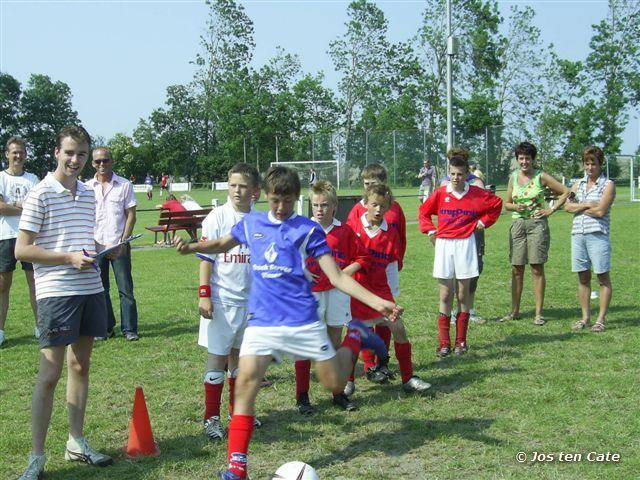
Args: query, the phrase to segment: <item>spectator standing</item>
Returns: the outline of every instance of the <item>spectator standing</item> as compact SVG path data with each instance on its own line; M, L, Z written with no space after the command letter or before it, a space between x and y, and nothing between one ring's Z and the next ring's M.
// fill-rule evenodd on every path
M315 184L317 180L317 176L316 172L314 168L313 167L310 171L310 176L309 183L310 187L313 187Z
M19 223L22 212L22 206L29 192L38 182L38 178L34 175L25 171L24 167L27 157L26 144L22 138L13 136L6 142L5 155L8 163L6 170L0 172L0 345L4 344L5 336L4 330L9 308L9 297L13 276L17 263L14 252ZM37 316L33 264L22 261L21 265L25 273L29 291L31 306L35 317ZM36 327L36 338L39 333Z
M83 127L64 127L57 135L55 148L56 170L35 186L23 204L15 252L17 259L34 263L37 296L40 356L37 378L33 393L31 411L32 450L27 468L19 480L35 480L43 474L46 460L44 448L53 408L55 389L60 377L66 356L67 366L66 398L68 407L69 435L66 445L65 460L78 461L95 466L107 466L114 462L110 457L91 448L83 435L84 420L89 387L89 370L94 337L106 335L107 319L104 291L100 277L92 258L84 254L82 250L95 251L94 231L95 211L94 191L78 181L78 176L87 162L91 138Z
M162 173L162 175L160 181L160 197L164 196L163 195L163 191L166 191L168 195L168 191L169 177L166 173Z
M591 269L596 273L600 287L600 304L597 320L590 329L594 332L601 332L605 330L605 323L612 293L610 274L611 253L610 230L610 209L616 195L615 184L603 175L604 152L596 146L588 146L583 150L582 159L585 175L582 179L574 183L571 190L570 199L565 206L566 211L574 214L572 229L572 271L577 273L579 282L578 293L582 311L582 319L573 324L573 329L582 329L591 326L590 306L591 288Z
M131 236L136 222L136 201L131 182L113 172L113 160L110 150L104 147L99 147L93 151L92 165L96 171L96 175L85 184L95 192L96 220L94 230L96 246L98 252L117 244ZM119 293L121 330L125 338L130 341L138 341L138 320L137 305L134 295L131 260L131 246L127 243L114 252L101 257L98 263L104 288L108 319L107 330L107 338L115 336L115 317L110 296L109 268L112 267Z
M524 280L524 271L526 263L530 265L532 274L535 300L535 313L534 324L540 326L545 324L543 313L544 297L546 284L544 266L548 258L548 252L550 245L550 234L548 224L548 217L564 204L569 193L568 189L549 174L534 168L534 163L537 153L536 147L528 142L522 142L514 150L518 168L512 172L509 178L505 203L505 209L512 212L512 224L510 228L510 245L509 254L512 267L512 303L511 312L500 319L501 322L520 318L520 306ZM558 195L558 200L552 208L548 206L545 199L545 187Z
M146 190L147 198L148 200L152 200L153 196L153 177L149 174L151 173L147 172L144 182Z
M419 171L417 178L421 180L419 191L419 198L422 204L425 200L430 196L433 191L435 179L437 179L437 171L435 166L431 166L428 158L424 158L423 165Z

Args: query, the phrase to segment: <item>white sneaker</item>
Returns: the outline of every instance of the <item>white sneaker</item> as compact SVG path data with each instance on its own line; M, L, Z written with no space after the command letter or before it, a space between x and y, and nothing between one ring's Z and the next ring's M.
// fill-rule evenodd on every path
M44 471L44 467L46 460L46 455L34 455L32 452L29 457L27 469L25 471L19 479L20 480L36 480L40 478Z
M0 346L4 343L5 339L5 334L3 330L0 330Z
M470 309L469 313L470 315L469 320L477 324L482 324L486 323L486 320L481 316L477 313L475 309Z
M345 395L349 397L353 395L356 389L356 384L352 381L348 381L345 387L343 392L344 394Z
M206 436L213 440L223 440L226 436L226 431L222 424L219 416L212 416L204 421L203 425L204 427L204 432Z
M67 441L65 455L65 459L69 461L79 461L91 465L103 467L113 464L113 459L107 455L98 452L89 446L85 438L83 437L77 439L71 439Z

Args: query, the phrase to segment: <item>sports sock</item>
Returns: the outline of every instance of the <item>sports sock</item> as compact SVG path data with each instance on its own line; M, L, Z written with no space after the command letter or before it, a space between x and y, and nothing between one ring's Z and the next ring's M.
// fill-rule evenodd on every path
M213 416L220 416L221 397L223 389L224 383L216 384L211 384L204 381L205 393L205 409L204 418L205 420Z
M456 325L456 340L455 344L458 345L466 344L466 338L468 326L469 318L470 316L469 312L459 312L457 316Z
M364 366L364 371L366 372L370 367L374 367L376 364L375 355L372 351L368 350L364 350L361 352L361 356L363 360Z
M236 378L232 377L228 377L229 395L229 415L233 416L234 405L235 383Z
M374 330L377 335L382 339L388 351L390 344L392 335L391 332L390 328L385 325L379 324L381 325L376 325Z
M449 333L450 325L451 315L447 316L443 313L439 313L438 319L439 341L439 346L446 346L450 348L451 345Z
M360 334L357 330L353 329L349 329L346 334L339 348L348 348L353 354L354 358L354 362L360 352L361 348L361 338Z
M310 378L311 360L300 360L295 362L295 366L296 390L296 399L297 401L301 393L308 393L310 385Z
M399 367L401 375L402 381L404 383L408 382L413 375L412 354L412 350L411 343L400 343L394 342L394 348L396 357L399 363Z
M228 449L228 462L229 460L228 470L237 475L242 479L247 478L247 453L254 425L254 416L237 414L233 416L229 426Z

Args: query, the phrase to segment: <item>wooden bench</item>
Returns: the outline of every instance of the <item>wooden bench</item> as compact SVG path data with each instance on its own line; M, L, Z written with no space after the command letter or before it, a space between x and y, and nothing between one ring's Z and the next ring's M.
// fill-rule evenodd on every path
M157 243L158 234L163 233L164 237L163 239L165 244L172 243L176 232L180 230L184 230L188 232L192 241L198 241L198 229L202 227L202 222L207 215L212 211L210 207L205 209L174 212L167 209L161 209L157 225L145 227L149 231L154 232L154 243Z

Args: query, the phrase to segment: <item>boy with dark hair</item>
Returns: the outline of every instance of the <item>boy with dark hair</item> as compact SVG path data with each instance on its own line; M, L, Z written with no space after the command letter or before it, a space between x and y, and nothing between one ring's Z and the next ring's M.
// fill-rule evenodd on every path
M338 268L333 259L323 231L312 221L295 213L294 206L300 192L300 181L296 171L278 165L268 171L264 180L264 188L269 206L269 212L256 212L246 216L232 228L231 233L218 239L189 244L180 238L176 240L176 250L183 254L196 252L221 253L241 244L247 245L251 251L252 284L249 299L249 318L240 352L239 373L236 382L234 415L229 428L228 469L219 477L225 480L241 480L247 478L247 454L254 423L255 399L265 372L272 361L280 359L283 353L316 361L316 370L320 383L331 391L338 391L344 387L348 375L361 348L373 348L381 357L387 354L382 341L359 322L352 322L341 347L335 351L324 327L318 320L315 299L312 294L310 280L305 267L305 258L313 255L333 285L346 293L359 299L393 320L402 312L402 308L369 292Z
M207 370L204 376L205 399L204 432L211 440L222 439L227 435L221 423L220 411L226 364L229 393L229 414L233 415L233 401L236 378L238 374L238 356L247 322L247 305L251 282L251 272L249 263L250 253L246 245L238 245L226 253L217 255L197 254L202 260L199 270L199 302L200 324L198 344L208 349ZM228 171L228 200L224 205L211 211L204 220L202 226L202 241L217 239L229 233L234 225L251 211L253 202L259 195L260 175L254 166L244 163L238 163ZM262 426L256 418L253 424L257 427Z
M455 354L460 355L465 354L468 348L466 337L469 319L469 291L471 279L478 276L478 256L473 233L491 226L498 220L502 206L502 199L478 187L470 186L466 181L469 169L467 160L461 156L455 156L449 160L449 185L436 190L419 209L419 224L421 232L429 235L435 248L433 276L438 279L440 287L440 295L438 325L439 331L439 345L435 353L441 357L447 356L451 350L449 333L452 303L455 292L454 282L457 282L457 294L461 306L457 316L456 329ZM432 222L432 215L437 215L438 223L437 229Z
M90 137L83 127L66 127L57 135L55 153L57 169L35 186L24 203L15 250L16 258L34 263L35 272L40 350L40 363L32 400L32 450L27 468L20 480L35 480L42 475L46 459L44 447L53 407L55 388L60 377L66 354L68 375L66 391L69 421L69 439L66 445L65 459L105 467L113 462L110 457L91 448L83 436L84 417L89 385L89 369L94 337L104 337L107 331L107 314L102 282L93 258L86 256L82 250L96 251L93 226L95 221L94 191L77 180L89 157Z
M361 217L354 231L367 255L363 262L353 265L354 279L366 288L383 298L392 301L397 292L393 292L388 279L388 271L397 269L400 252L400 240L397 231L391 228L385 219L385 214L393 201L392 191L385 185L377 184L367 188L364 198L366 211ZM352 299L351 304L352 316L369 327L383 325L390 330L394 339L394 351L399 364L404 392L423 392L430 388L430 384L413 374L412 349L402 319L392 322L357 299ZM377 383L385 383L394 377L388 369L388 356L378 356L377 362L366 371L369 378L374 373L385 377Z

